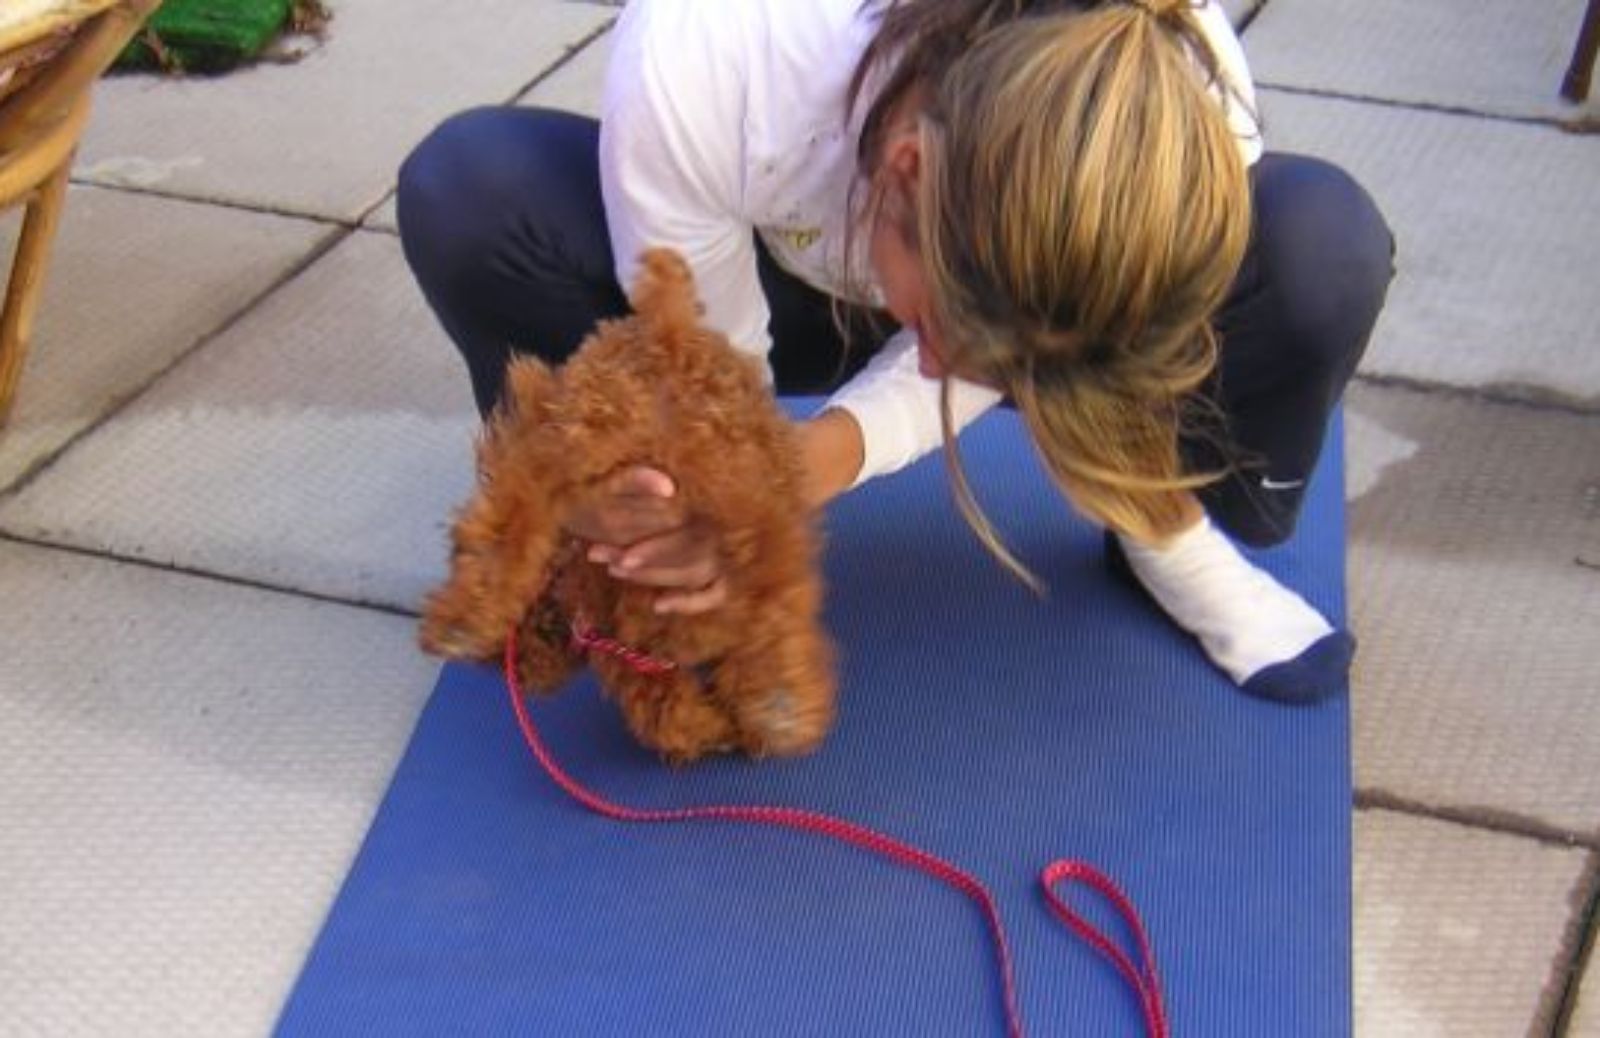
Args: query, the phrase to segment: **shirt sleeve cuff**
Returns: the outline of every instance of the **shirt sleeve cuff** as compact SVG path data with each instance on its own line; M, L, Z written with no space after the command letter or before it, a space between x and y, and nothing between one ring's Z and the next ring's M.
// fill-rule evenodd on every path
M893 336L861 373L830 397L825 406L843 409L853 416L862 432L864 461L853 486L903 468L941 446L943 440L940 407L941 381L923 376L918 369L917 341L914 334L904 329ZM1000 392L955 378L951 385L951 411L957 433L1001 400Z

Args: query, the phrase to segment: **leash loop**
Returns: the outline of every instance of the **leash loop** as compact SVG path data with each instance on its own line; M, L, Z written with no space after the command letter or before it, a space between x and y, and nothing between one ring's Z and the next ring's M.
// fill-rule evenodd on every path
M1171 1038L1152 950L1140 918L1130 899L1105 875L1081 862L1063 859L1051 863L1041 872L1041 883L1046 904L1061 922L1113 964L1137 995L1149 1038ZM1087 886L1102 896L1121 917L1133 937L1138 957L1137 964L1104 933L1071 908L1055 888L1062 882L1077 882Z

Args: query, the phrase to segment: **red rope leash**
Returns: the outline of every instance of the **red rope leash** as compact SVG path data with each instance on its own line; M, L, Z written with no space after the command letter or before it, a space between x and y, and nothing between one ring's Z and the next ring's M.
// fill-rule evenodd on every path
M638 673L648 676L657 676L674 671L678 665L675 661L659 659L616 639L602 635L582 617L578 616L573 619L570 632L570 644L575 651L583 653L596 652L613 656Z
M702 820L753 822L811 832L851 844L925 872L964 893L981 907L997 953L1008 1036L1022 1038L1023 1030L1017 999L1011 954L998 908L987 888L969 873L920 849L864 827L818 813L783 807L754 805L736 806L716 805L660 810L641 810L613 803L583 786L563 769L545 744L531 718L517 673L515 634L507 642L504 671L513 710L528 747L550 778L566 793L592 812L618 821L651 823ZM1046 902L1054 915L1113 963L1137 994L1149 1038L1171 1038L1149 942L1133 904L1110 879L1085 863L1060 859L1046 867L1041 876ZM1102 895L1123 918L1136 940L1139 966L1099 930L1067 906L1054 889L1056 883L1080 881Z

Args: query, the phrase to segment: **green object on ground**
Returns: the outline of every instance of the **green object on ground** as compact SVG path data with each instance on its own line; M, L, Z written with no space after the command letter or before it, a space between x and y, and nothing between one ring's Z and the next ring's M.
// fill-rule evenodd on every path
M118 59L119 68L165 68L199 72L215 72L229 69L255 57L279 32L288 18L294 0L166 0L142 32ZM156 43L153 48L147 36L153 33Z

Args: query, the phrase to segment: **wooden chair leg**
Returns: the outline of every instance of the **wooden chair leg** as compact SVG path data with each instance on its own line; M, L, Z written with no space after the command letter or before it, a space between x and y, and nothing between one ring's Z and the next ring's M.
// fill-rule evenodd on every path
M1572 59L1563 81L1561 92L1562 96L1574 102L1583 102L1589 94L1593 72L1600 46L1600 0L1590 0L1586 11Z
M31 339L51 250L64 206L71 164L70 158L37 189L27 207L0 319L0 426L6 424Z

